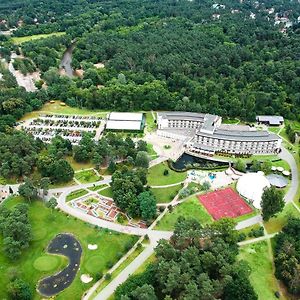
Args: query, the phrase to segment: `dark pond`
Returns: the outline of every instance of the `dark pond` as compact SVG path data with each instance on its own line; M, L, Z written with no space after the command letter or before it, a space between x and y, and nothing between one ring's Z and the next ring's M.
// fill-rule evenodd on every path
M54 254L66 256L69 260L69 265L64 269L58 273L51 276L45 278L40 281L38 285L38 290L40 294L44 296L49 297L53 296L70 286L74 279L79 268L81 255L82 253L82 248L80 244L73 235L69 234L59 234L51 241L47 249L50 254Z
M201 158L197 157L184 153L176 162L172 163L172 165L175 169L180 170L184 170L190 167L190 168L193 167L207 169L213 169L221 167L225 167L228 166L228 162L219 162Z

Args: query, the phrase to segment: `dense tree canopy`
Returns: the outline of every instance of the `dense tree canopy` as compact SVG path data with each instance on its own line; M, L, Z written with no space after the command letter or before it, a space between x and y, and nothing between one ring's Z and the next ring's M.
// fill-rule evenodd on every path
M258 298L249 282L250 269L246 262L237 262L236 257L237 253L236 234L233 229L231 221L223 220L212 227L208 226L203 228L197 221L190 219L186 219L179 218L174 233L170 241L161 240L155 251L156 257L156 261L148 267L144 273L130 277L126 282L118 287L115 294L117 300L138 299L186 299L197 300L220 299L254 300ZM140 298L136 291L145 296L145 298Z
M276 273L277 278L281 279L286 285L290 293L300 296L300 220L291 218L281 232L275 238L276 243L275 250L275 259Z

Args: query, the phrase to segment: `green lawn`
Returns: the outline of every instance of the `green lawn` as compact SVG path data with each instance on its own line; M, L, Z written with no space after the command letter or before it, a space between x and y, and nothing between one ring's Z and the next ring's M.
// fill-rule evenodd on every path
M258 300L273 300L277 299L274 294L277 290L276 278L273 274L272 262L268 252L268 245L266 241L261 242L252 244L241 247L240 250L239 259L246 260L249 264L251 268L251 272L250 279L251 283L255 290L258 295Z
M156 227L157 230L173 230L177 220L180 216L188 218L188 217L197 219L202 225L204 225L213 222L213 220L206 210L199 202L199 201L196 196L192 196L185 201L174 208L172 212L168 212L160 221L158 225Z
M86 170L75 173L74 177L81 183L83 184L86 183L91 183L102 180L104 178L99 176L98 176L94 170L92 169L90 170Z
M44 34L40 34L28 36L20 37L12 37L11 40L14 44L18 45L23 43L26 42L43 38L46 38L54 36L61 36L67 34L64 32L53 32L55 33Z
M76 190L67 195L66 200L66 202L70 201L77 198L81 197L87 194L88 192L87 190L83 189L80 189Z
M156 125L155 123L151 112L146 112L146 120L147 130L148 132L152 132L156 129Z
M153 186L160 186L178 183L183 181L186 179L187 173L185 172L176 172L172 170L167 166L169 165L165 162L159 164L152 167L148 170L148 185ZM168 170L168 175L164 175L164 170Z
M46 254L45 250L50 241L58 234L64 232L73 234L80 241L83 251L81 261L80 270L71 286L57 296L55 300L72 299L81 299L82 294L95 283L95 280L88 284L83 284L80 280L80 275L88 273L94 278L97 272L106 272L108 262L115 263L125 251L125 247L130 243L132 245L137 241L137 237L118 233L103 229L94 227L72 217L69 217L59 211L47 209L42 202L36 201L30 205L29 215L32 226L34 239L29 248L23 251L20 259L14 262L12 262L5 258L2 252L2 240L0 237L0 268L1 272L0 281L0 299L7 299L7 285L9 281L8 275L13 269L17 269L22 275L22 278L29 283L34 294L34 299L42 299L37 293L35 288L38 281L42 278L57 272L66 265L66 261L61 256L55 256L57 260L53 262L53 256ZM8 200L5 205L9 208L23 201L20 197ZM46 262L45 256L57 266L49 271L50 267ZM88 250L88 244L98 244L98 249L93 251ZM44 272L42 269L48 269Z
M77 107L71 107L67 105L64 106L60 105L61 101L57 100L53 103L48 102L44 104L42 108L41 109L24 115L21 119L22 120L26 120L31 118L38 117L41 113L58 114L79 115L95 115L100 117L104 117L106 116L108 112L107 111L99 110L91 110L83 108L82 109Z
M76 162L72 156L68 156L67 158L66 156L66 159L70 164L75 171L83 170L85 169L89 169L94 167L94 164L90 162L86 163L82 163Z
M102 190L98 192L98 194L111 198L113 198L112 190L111 187L109 187L107 188Z
M153 159L158 157L158 156L154 149L153 150L153 145L148 143L147 144L147 152L151 157Z
M247 240L255 238L256 237L249 237L248 235L251 231L252 230L258 230L261 226L260 224L257 224L250 226L242 229L237 232L242 233L243 233L247 236L245 240Z
M144 249L143 247L139 247L141 248L136 248L128 257L125 261L122 262L120 266L111 273L111 277L110 280L104 280L96 290L93 294L92 298L94 296L102 290L115 278L134 260Z
M88 188L89 190L94 191L98 191L98 190L109 186L106 184L99 184L101 185L96 185L92 187Z
M286 223L290 215L291 216L300 218L300 214L293 205L294 204L290 203L288 204L287 204L282 212L278 214L278 215L275 219L274 217L269 220L269 221L264 223L266 229L269 234L277 232L279 232Z
M179 184L174 186L163 188L151 188L152 193L154 194L157 200L157 203L167 203L171 201L178 193L182 188L182 186L183 185Z

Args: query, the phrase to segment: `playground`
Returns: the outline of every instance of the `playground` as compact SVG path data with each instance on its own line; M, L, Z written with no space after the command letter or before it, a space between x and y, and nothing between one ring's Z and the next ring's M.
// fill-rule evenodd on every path
M226 188L219 190L215 191L202 195L198 196L199 201L202 203L209 213L213 218L215 220L226 217L234 218L251 213L253 211L251 207L231 188Z

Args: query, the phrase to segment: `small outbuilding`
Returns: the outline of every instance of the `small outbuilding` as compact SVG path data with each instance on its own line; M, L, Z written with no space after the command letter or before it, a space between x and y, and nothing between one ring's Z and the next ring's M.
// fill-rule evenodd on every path
M283 124L284 122L284 118L281 116L263 115L256 117L256 121L261 124L264 124L270 126L279 126Z

